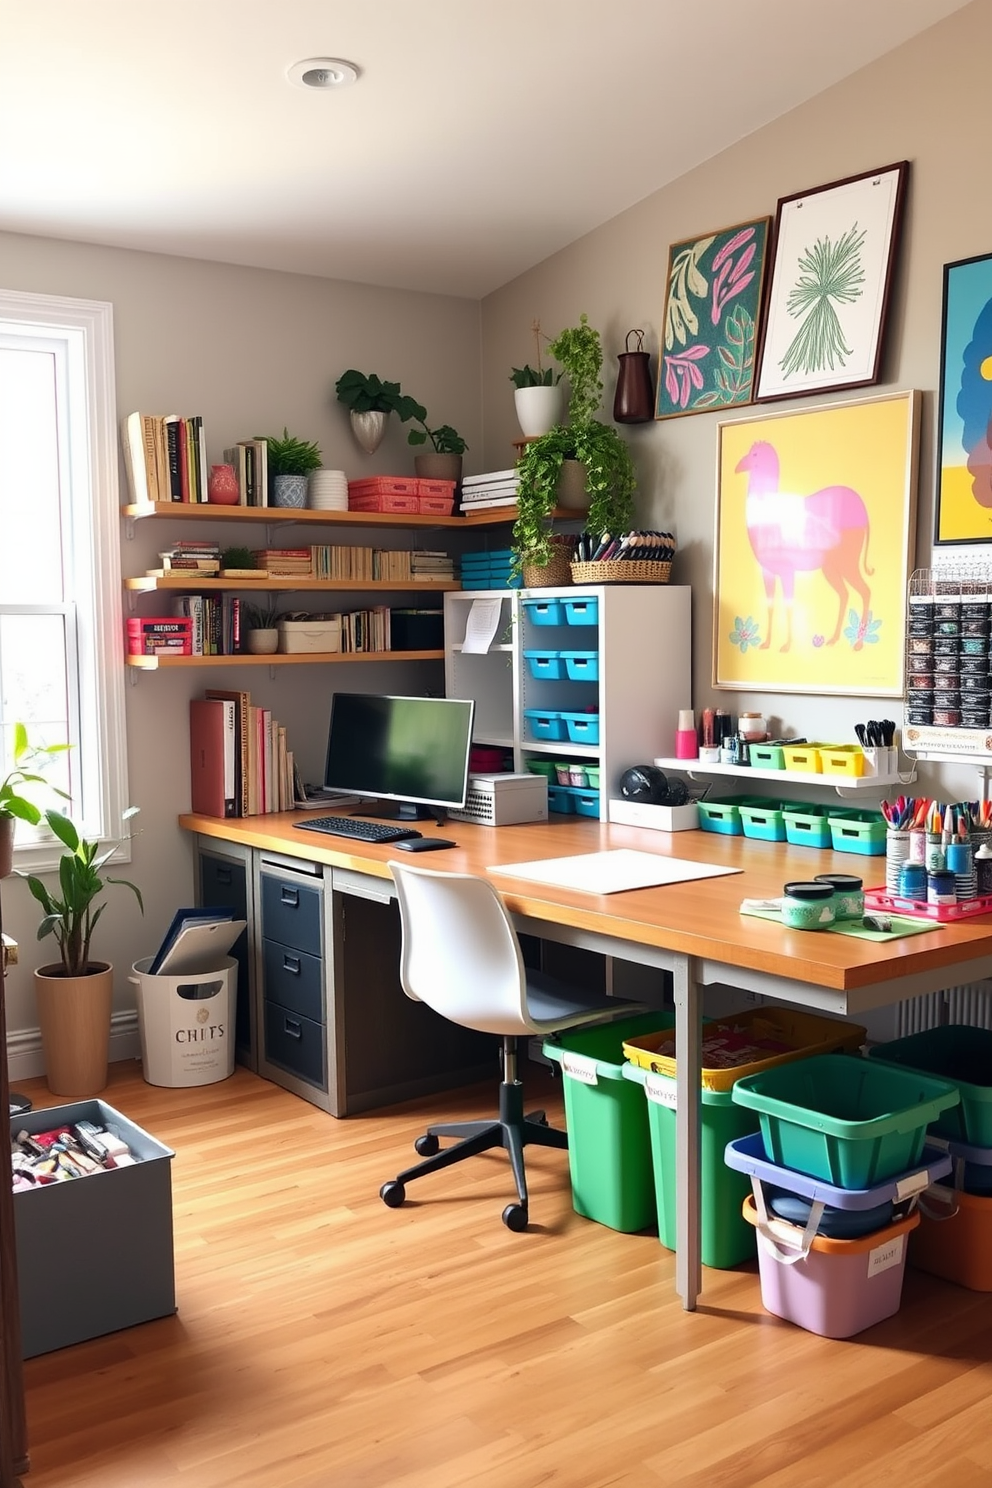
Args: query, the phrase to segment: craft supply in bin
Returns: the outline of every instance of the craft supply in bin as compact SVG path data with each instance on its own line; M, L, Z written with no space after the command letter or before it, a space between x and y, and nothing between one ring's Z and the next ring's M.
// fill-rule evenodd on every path
M642 1094L623 1078L623 1040L670 1027L674 1019L672 1012L658 1011L617 1020L613 1023L562 1032L543 1041L544 1055L562 1067L573 1207L577 1213L627 1234L653 1226L656 1216L648 1116Z
M944 1110L958 1103L959 1093L951 1083L844 1053L835 1053L779 1065L738 1080L732 1089L735 1101L757 1111L765 1149L773 1163L828 1180L843 1188L864 1188L918 1164L923 1150L927 1126Z
M794 1059L841 1050L858 1050L866 1038L866 1027L794 1008L770 1006L752 1009L727 1018L705 1021L702 1031L702 1089L729 1091L737 1079ZM673 1031L663 1031L625 1040L623 1048L625 1058L641 1068L675 1079L677 1068Z
M941 1112L931 1127L932 1132L946 1139L992 1148L992 1030L965 1025L948 1024L874 1046L868 1051L872 1059L946 1080L957 1087L961 1102Z

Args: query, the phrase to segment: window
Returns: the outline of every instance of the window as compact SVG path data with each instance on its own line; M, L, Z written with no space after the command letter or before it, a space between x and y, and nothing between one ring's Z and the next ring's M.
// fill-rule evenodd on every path
M73 746L50 778L71 794L70 812L87 838L116 840L127 801L120 590L118 465L114 383L112 306L108 304L0 290L0 731L4 774L11 766L13 724L23 720L34 743L68 742ZM53 865L57 856L49 835L18 826L16 866L37 871Z

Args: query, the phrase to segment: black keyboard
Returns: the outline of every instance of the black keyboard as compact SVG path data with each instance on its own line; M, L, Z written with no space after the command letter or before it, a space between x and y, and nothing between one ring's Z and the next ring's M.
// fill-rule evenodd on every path
M403 839L418 838L423 835L419 830L381 822L376 822L338 816L315 817L303 822L294 823L295 827L372 843L386 843Z

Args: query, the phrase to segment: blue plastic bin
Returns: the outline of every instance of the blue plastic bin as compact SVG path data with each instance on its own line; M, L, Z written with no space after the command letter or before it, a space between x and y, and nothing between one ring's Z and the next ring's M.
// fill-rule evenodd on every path
M530 622L535 625L553 626L565 623L564 607L561 600L557 599L550 600L524 600L523 604Z
M558 712L535 709L525 709L524 714L529 726L533 738L545 740L558 741L564 740L567 736L567 728L563 716Z
M562 651L561 656L565 663L567 675L571 680L596 682L599 678L599 659L598 652Z
M564 721L568 737L574 743L593 745L599 745L599 714L562 712L559 716Z
M564 601L565 619L567 624L574 626L598 626L598 597L592 596L581 598L571 599Z
M524 650L523 654L528 663L531 674L538 679L561 679L566 675L561 654L555 651Z

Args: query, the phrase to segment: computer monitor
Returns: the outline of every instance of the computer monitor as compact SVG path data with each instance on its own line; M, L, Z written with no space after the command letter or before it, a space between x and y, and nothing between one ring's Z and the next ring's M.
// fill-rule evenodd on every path
M336 692L332 698L324 779L325 789L378 798L393 805L360 814L388 816L400 820L430 818L443 822L446 809L465 806L474 711L473 700L420 697L402 697Z

